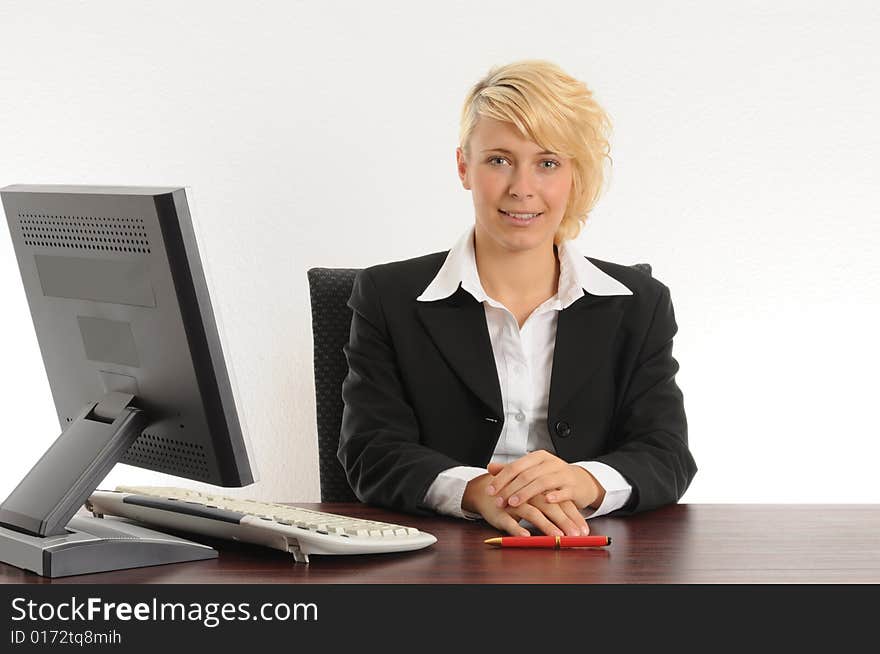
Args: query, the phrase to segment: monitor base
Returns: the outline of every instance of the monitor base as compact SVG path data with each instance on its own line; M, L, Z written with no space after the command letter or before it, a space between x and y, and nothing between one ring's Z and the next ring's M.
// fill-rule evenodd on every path
M219 555L214 548L143 527L124 520L99 518L86 515L75 515L67 525L68 534L46 537L33 536L0 526L0 561L45 577L59 577L215 558Z

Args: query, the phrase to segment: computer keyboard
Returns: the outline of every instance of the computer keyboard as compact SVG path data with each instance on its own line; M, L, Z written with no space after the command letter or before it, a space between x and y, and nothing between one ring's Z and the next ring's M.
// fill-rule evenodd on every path
M220 495L181 488L138 486L117 486L115 491L95 490L86 502L86 508L98 517L106 515L123 517L150 525L219 538L248 542L292 553L296 561L308 563L310 554L340 555L399 552L421 549L437 542L435 536L412 527L344 516L279 504L232 498Z

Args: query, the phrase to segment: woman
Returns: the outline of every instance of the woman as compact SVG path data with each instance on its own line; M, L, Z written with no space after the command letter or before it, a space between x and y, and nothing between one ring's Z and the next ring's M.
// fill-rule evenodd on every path
M679 367L672 355L672 339L677 330L668 288L639 270L578 255L571 241L579 232L602 189L610 123L586 86L549 62L525 61L494 69L470 91L463 108L457 162L463 186L472 192L476 223L450 251L368 268L358 274L349 303L353 313L350 341L345 350L350 369L342 390L345 405L338 453L352 487L360 500L413 513L435 512L485 521L510 534L529 535L520 521L527 521L548 535L588 534L587 517L643 511L679 500L697 471L688 447L682 394L673 379Z

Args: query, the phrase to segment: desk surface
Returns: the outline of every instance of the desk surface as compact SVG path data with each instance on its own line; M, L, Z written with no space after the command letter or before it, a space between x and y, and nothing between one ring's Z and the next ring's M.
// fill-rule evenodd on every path
M592 533L612 536L613 545L600 549L540 550L503 550L484 545L483 540L500 534L485 523L442 517L415 517L357 504L298 504L308 508L414 526L434 534L439 541L427 549L406 553L348 556L312 556L310 565L295 563L292 557L279 551L224 541L196 538L219 549L218 559L55 579L49 579L0 563L0 583L326 583L347 584L598 583L880 583L880 505L783 505L681 504L625 518L601 517L589 521Z

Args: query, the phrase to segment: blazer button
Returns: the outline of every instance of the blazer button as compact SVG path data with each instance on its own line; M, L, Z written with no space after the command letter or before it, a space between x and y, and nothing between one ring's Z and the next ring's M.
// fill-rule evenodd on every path
M571 428L569 424L564 421L558 421L555 426L555 430L558 436L562 438L567 438L571 433Z

